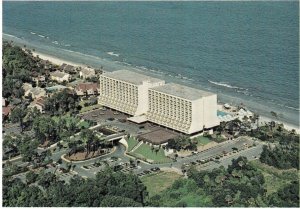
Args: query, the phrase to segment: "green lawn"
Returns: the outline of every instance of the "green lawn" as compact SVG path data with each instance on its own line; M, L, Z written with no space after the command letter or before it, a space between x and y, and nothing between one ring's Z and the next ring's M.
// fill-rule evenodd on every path
M205 145L211 142L212 142L208 137L200 136L197 137L193 139L196 140L197 140L199 146L200 145Z
M147 191L149 192L149 197L151 197L159 193L172 185L174 181L180 178L182 178L182 176L174 172L166 172L162 171L160 172L151 174L141 177L141 180L146 187L147 187Z
M140 146L133 152L131 153L133 154L137 157L141 158L145 158L152 162L159 163L171 162L172 161L171 159L166 157L162 148L161 147L157 153L154 150L152 151L150 146L146 144L143 144Z
M267 194L271 194L271 193L276 191L280 188L294 180L299 178L299 175L296 169L281 170L271 166L269 166L260 162L259 160L249 162L253 165L259 170L261 171L264 176L265 180L265 182L264 186L267 191Z
M130 137L127 141L128 145L128 152L130 152L134 147L135 146L139 143L134 137Z
M89 129L90 125L87 121L81 121L78 125L79 127L83 127L82 126L87 129L88 127Z

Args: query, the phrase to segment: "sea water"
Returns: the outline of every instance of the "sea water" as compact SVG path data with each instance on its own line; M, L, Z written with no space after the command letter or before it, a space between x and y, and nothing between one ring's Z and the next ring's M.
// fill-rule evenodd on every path
M3 2L3 37L26 45L39 51L65 59L91 65L96 67L103 66L106 71L128 68L171 81L216 92L220 101L236 104L243 103L251 109L269 117L271 111L278 113L281 120L295 124L299 124L299 53L298 1L283 2L269 2Z

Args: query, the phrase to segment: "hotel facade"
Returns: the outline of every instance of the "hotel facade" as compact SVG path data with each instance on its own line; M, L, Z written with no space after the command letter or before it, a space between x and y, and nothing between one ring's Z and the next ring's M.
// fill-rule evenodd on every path
M146 114L148 110L148 89L152 87L164 85L166 81L139 74L131 71L123 70L116 71L107 73L100 75L100 91L99 104L106 106L124 113L135 116Z
M165 84L165 81L130 71L124 70L121 70L103 74L100 77L100 89L99 104L128 114L134 116L141 116L146 120L186 134L190 134L202 131L204 129L208 129L219 125L219 121L217 117L217 95L213 93L173 83Z
M147 119L150 121L187 134L191 134L197 132L217 126L219 123L217 116L217 95L213 93L200 90L177 84L173 83L170 83L165 85L149 89L148 93L149 101L149 109L147 115Z

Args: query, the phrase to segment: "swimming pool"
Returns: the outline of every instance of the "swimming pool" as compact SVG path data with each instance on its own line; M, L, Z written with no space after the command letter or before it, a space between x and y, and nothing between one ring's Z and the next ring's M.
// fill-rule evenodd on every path
M228 113L221 111L217 111L217 116L222 116L222 117L226 115L228 115Z

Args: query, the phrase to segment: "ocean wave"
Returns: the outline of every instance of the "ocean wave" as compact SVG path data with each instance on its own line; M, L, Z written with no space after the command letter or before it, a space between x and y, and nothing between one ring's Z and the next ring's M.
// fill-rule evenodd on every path
M54 41L51 43L58 45L60 44L56 41Z
M108 55L119 57L120 55L116 53L112 52L107 52L107 54L110 54Z
M17 39L23 40L22 39L22 38L9 34L3 33L3 35Z
M46 36L39 34L38 35L39 37L43 38L47 37Z
M240 88L242 87L232 86L223 82L216 82L208 80L209 82L216 85L225 87L233 89L237 89L246 90L248 89Z
M284 105L284 107L295 110L300 111L300 109L295 107L288 106Z
M30 32L31 34L36 35L36 33L32 32Z

